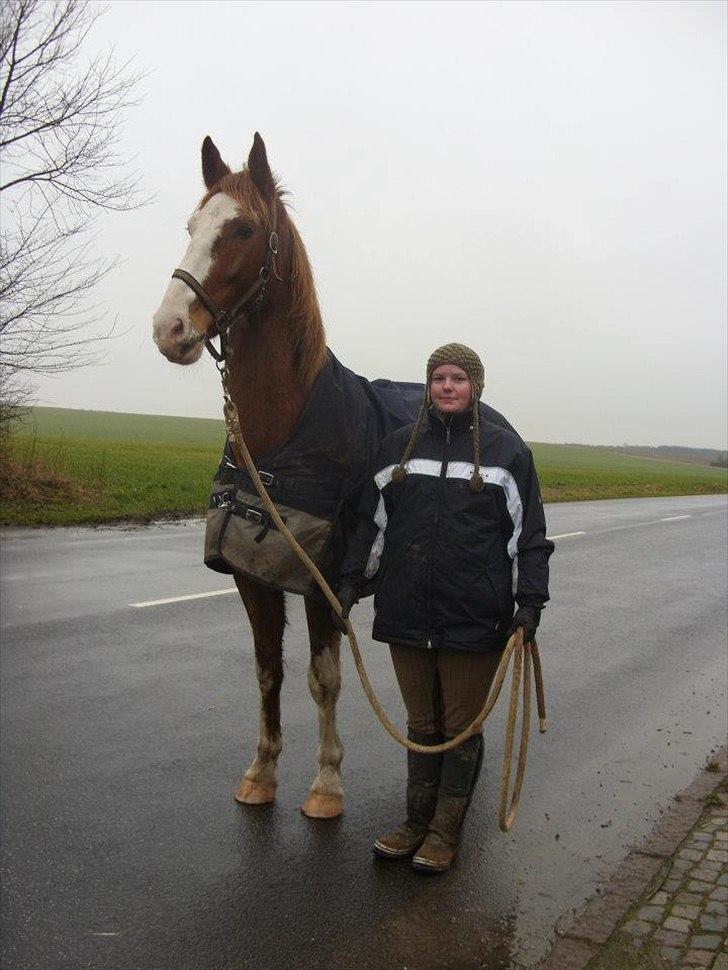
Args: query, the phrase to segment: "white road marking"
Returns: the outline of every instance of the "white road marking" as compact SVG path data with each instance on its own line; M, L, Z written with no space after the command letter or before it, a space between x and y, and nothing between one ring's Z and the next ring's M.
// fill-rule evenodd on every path
M216 596L224 595L237 592L237 587L203 593L199 593L129 604L132 608L143 608L193 600ZM587 534L585 531L577 531L562 534L547 536L546 538L553 541L565 538L579 536ZM682 520L692 517L690 513L676 516L661 518L658 522L665 522ZM635 523L631 526L625 526L617 528L628 528L643 524L652 524L650 523Z
M141 608L150 607L185 601L194 600L210 597L224 595L237 592L237 587L220 590L186 595L136 603L128 604L133 608Z

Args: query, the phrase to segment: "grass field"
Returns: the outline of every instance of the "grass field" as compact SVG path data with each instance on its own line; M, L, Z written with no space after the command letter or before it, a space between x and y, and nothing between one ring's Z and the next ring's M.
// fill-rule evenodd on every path
M1 519L2 524L71 524L184 517L202 514L208 501L211 479L219 460L224 440L223 421L46 408L34 408L4 450L0 469ZM533 443L533 449L545 502L704 493L728 492L728 473L725 469L632 456L615 449L597 449L577 446Z
M632 456L617 449L595 449L571 445L531 443L545 501L567 501L629 497L650 497L666 495L728 492L728 470L701 465Z
M18 429L19 435L26 436L36 434L45 438L67 438L103 440L109 443L117 441L156 443L187 446L210 446L220 450L225 437L225 427L222 419L203 419L165 416L39 407L28 410Z

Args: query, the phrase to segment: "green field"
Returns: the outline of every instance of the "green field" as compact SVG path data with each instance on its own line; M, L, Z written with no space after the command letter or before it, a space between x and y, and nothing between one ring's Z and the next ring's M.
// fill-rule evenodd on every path
M599 449L569 445L531 443L545 501L567 501L611 498L710 493L723 493L728 491L728 471L724 468L632 456L619 449Z
M1 505L0 520L3 524L70 524L185 517L202 514L207 504L211 479L219 460L224 440L223 421L47 408L33 408L4 449L0 470ZM728 492L728 474L725 469L628 455L619 449L599 449L570 445L532 443L545 501L559 501Z
M222 419L204 419L124 413L39 407L29 410L19 426L18 433L25 436L35 433L46 438L102 439L106 441L149 442L188 446L210 446L220 449L225 437L225 427Z

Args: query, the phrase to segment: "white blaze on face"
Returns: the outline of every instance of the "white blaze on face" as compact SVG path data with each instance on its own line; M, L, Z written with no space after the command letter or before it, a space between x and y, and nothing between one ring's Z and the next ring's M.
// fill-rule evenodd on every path
M179 267L189 273L203 286L212 266L212 249L226 223L239 215L239 208L229 195L219 193L210 199L204 207L194 212L188 222L191 239ZM190 320L189 311L196 295L182 280L174 278L170 282L162 302L153 319L155 341L161 346L170 339L172 328L181 321L185 327L185 336L189 337Z

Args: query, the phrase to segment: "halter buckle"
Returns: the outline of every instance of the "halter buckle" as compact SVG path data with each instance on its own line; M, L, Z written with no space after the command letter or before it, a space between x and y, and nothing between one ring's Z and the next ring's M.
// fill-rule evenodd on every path
M279 239L278 234L275 230L270 233L268 246L270 251L274 256L278 255L279 249Z
M215 330L218 334L226 333L232 323L232 318L230 312L227 310L219 310L216 315L214 320Z

